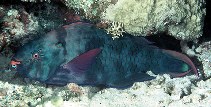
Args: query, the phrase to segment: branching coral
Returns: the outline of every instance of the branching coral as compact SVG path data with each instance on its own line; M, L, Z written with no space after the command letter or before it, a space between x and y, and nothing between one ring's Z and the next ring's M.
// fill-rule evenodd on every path
M118 22L113 22L109 24L111 25L106 29L108 34L111 34L113 39L118 38L121 36L123 36L122 33L126 32L124 31L124 27L122 23Z

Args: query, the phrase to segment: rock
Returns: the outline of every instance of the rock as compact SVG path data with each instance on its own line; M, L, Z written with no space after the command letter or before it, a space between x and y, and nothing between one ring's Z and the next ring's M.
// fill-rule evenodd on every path
M203 8L204 2L197 0L189 0L185 1L181 0L175 0L171 1L167 0L118 0L117 4L109 5L103 17L102 18L110 21L123 23L125 31L131 34L139 35L142 36L146 36L159 33L162 32L168 32L169 35L173 36L178 39L183 40L192 40L202 36L203 21L205 14L205 8Z

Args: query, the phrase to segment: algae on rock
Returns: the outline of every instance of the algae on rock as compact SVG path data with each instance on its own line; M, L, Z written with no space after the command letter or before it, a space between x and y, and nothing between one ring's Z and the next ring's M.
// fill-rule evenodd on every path
M179 0L119 0L116 4L108 6L102 18L102 19L109 20L115 22L120 22L124 24L125 30L127 32L132 34L144 36L158 33L159 32L168 32L168 34L173 36L178 39L185 40L192 40L202 36L203 20L203 19L205 15L205 7L204 9L205 2L202 0L185 0L187 1Z

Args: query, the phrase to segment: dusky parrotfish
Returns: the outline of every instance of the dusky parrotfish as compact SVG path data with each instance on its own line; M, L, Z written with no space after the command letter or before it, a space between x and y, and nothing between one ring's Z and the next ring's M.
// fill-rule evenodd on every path
M160 49L142 37L137 37L126 34L121 38L113 40L109 34L105 30L97 28L97 27L88 23L79 22L64 26L56 30L50 32L46 35L40 38L27 43L19 49L14 56L11 61L11 66L16 70L18 74L25 78L39 81L46 84L52 85L63 86L69 83L75 83L79 85L83 85L100 86L118 88L126 88L132 86L134 82L146 81L154 79L156 77L151 76L146 73L147 71L151 71L155 74L162 74L166 73L171 75L173 77L178 77L183 76L187 74L191 71L197 75L199 75L194 65L190 59L186 56L178 52L173 51L169 50Z

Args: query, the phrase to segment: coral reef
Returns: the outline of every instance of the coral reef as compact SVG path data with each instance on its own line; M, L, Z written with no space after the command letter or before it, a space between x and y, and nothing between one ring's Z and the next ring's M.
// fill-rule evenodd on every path
M101 15L105 10L109 4L113 4L116 3L116 0L65 0L64 4L68 7L77 10L77 14L81 14L79 15L86 17L84 18L90 19L94 21L99 20L97 21L101 20L100 17Z
M74 84L71 85L71 84L65 87L48 87L50 88L43 87L43 84L41 84L38 82L33 81L29 83L23 82L21 82L21 79L15 79L16 82L15 85L13 82L13 84L6 82L0 81L0 86L3 88L0 88L0 105L4 107L14 107L18 106L25 107L32 107L30 106L37 107L47 107L51 106L52 107L65 107L64 102L71 101L80 101L82 95L87 96L88 96L88 92L90 95L89 89L91 89L92 88L84 87L80 87ZM6 79L13 79L15 78L10 77L7 71L7 75ZM16 84L18 83L22 83L22 85ZM0 76L4 78L6 77L1 76L3 75Z
M124 24L125 31L132 34L137 35L145 36L158 33L159 32L168 32L168 34L173 36L178 39L187 40L192 40L202 36L203 20L205 13L205 8L202 6L206 3L202 0L189 0L185 1L181 0L172 0L174 1L165 0L118 0L117 4L111 5L107 8L105 13L102 18L106 20L108 20L116 22L120 22Z
M200 62L201 60L203 67L203 72L205 77L207 78L211 78L211 42L206 42L202 44L196 49L196 52L200 53L197 55Z
M3 19L4 27L3 32L11 34L9 35L14 37L7 37L10 38L15 38L19 39L31 32L36 31L38 28L38 23L37 19L31 14L30 16L26 11L21 11L21 12L15 9L10 9L4 17Z
M27 2L51 2L51 0L22 0L20 1Z
M5 8L1 7L1 9L5 12L0 12L2 14L1 17L2 17L0 21L2 24L2 28L0 32L0 49L1 51L3 47L7 47L9 45L13 42L17 40L23 39L24 38L28 36L28 34L34 33L38 28L38 22L36 18L35 18L33 14L29 14L23 9L15 10L17 9L9 8Z
M210 86L211 79L206 81L202 81L197 82L195 76L189 76L182 78L177 78L171 79L168 74L167 75L159 76L154 80L146 82L139 82L135 83L132 87L124 90L118 90L113 88L109 88L101 90L96 88L86 87L81 87L74 84L71 84L65 87L45 88L40 83L32 82L30 84L18 85L12 84L5 82L0 81L0 86L2 87L0 90L0 104L3 106L9 106L11 107L18 106L31 107L29 106L44 107L61 107L59 106L66 107L75 106L79 107L96 106L107 106L111 107L122 106L133 107L148 106L146 107L163 106L197 106L208 107L211 102L210 101L211 96L210 92L211 84Z
M28 107L35 106L40 107L49 107L49 105L56 107L60 107L63 102L63 100L66 101L79 97L80 95L75 92L71 91L68 87L46 88L42 86L43 85L37 82L30 82L30 84L23 83L24 85L11 84L7 82L4 82L0 81L0 86L3 88L0 88L0 105L4 107L13 107L17 106ZM15 79L20 83L21 80L19 79Z
M209 106L210 100L210 89L211 85L206 84L210 82L210 80L205 82L203 81L198 82L196 87L194 84L195 77L190 77L180 78L170 79L168 75L163 75L165 76L159 76L154 80L150 82L141 83L137 83L132 87L128 89L124 90L120 90L109 88L111 89L105 89L98 92L91 98L93 99L88 99L82 98L81 101L75 102L74 101L64 102L65 105L70 106L86 107L87 106L103 106L108 107L106 106L113 107L120 106L120 107L124 106L131 107L145 107L145 106L149 107L153 107L158 106L158 107L165 106L190 106L188 107L195 106L200 106L205 107Z

